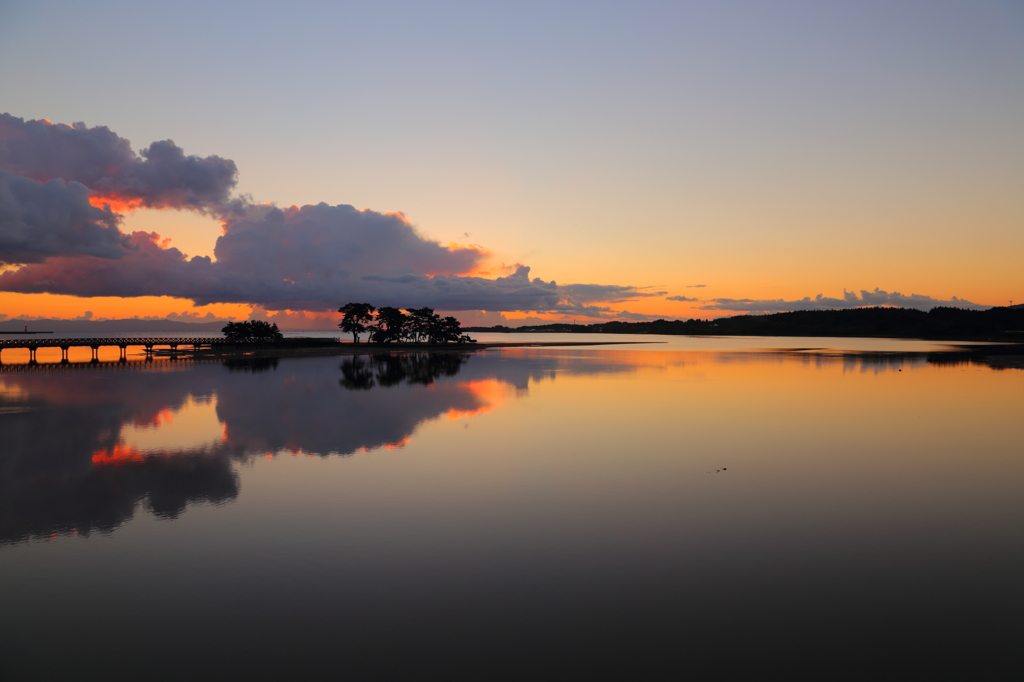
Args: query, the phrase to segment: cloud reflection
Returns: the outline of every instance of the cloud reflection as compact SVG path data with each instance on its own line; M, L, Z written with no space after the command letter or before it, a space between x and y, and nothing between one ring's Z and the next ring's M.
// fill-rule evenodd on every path
M502 403L508 391L522 396L532 381L550 380L560 373L631 372L631 364L584 356L434 353L357 356L343 359L323 358L281 362L276 359L235 359L222 363L134 363L93 367L11 366L0 369L0 427L4 440L0 461L0 545L59 536L112 532L142 508L161 518L177 518L191 503L228 503L240 493L234 463L286 452L311 456L347 456L360 452L404 447L420 424L431 420L472 418L490 411ZM194 415L199 407L208 414L211 406L221 427L218 439L210 441L209 424L197 425ZM193 445L182 444L192 428ZM145 434L146 448L139 444L139 433Z

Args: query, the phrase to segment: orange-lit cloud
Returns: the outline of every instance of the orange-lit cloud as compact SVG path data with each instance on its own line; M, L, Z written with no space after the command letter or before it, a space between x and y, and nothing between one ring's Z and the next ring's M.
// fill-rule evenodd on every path
M204 157L188 156L170 140L155 142L137 154L126 139L120 137L104 126L88 127L81 122L72 125L54 124L46 120L26 120L6 114L0 114L0 139L4 142L6 154L0 160L0 170L41 182L59 179L68 183L81 183L116 211L120 207L134 208L143 207L187 209L219 213L225 210L237 180L237 169L233 161L214 156Z
M88 201L92 206L117 213L124 213L134 211L143 207L143 201L137 198L123 197L115 195L106 195L90 194Z

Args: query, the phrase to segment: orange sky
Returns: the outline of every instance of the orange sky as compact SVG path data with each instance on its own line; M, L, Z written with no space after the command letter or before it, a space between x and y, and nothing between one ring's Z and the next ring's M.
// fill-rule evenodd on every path
M639 12L614 4L563 15L517 6L515 22L496 6L471 16L448 7L424 13L365 8L365 30L344 40L309 40L310 22L283 15L272 24L282 41L271 59L263 43L248 40L268 27L258 13L230 13L228 33L216 21L175 24L176 40L164 45L139 28L140 16L97 7L87 21L123 39L99 45L80 29L84 17L32 8L0 25L0 63L22 63L23 69L0 71L0 90L13 116L108 126L138 149L170 137L189 154L222 156L239 167L237 193L284 207L324 202L402 213L421 234L442 244L479 244L499 264L522 263L547 282L630 285L699 299L797 299L874 289L993 305L1024 301L1024 164L1023 15L1016 3L943 4L922 12L914 3L839 3L808 10L795 4L742 9L711 3L664 3ZM191 313L246 317L248 305L194 307L189 301L160 298L102 299L0 294L0 313L7 315L125 317ZM126 216L121 229L157 232L190 256L211 254L221 229L216 220L196 212L140 210ZM673 319L738 314L656 297L606 304L608 308ZM98 89L66 67L72 62L99 74L118 64L117 80L133 88ZM236 65L231 86L180 77L184 70L202 72L227 58ZM311 64L359 64L335 73L330 88ZM378 36L391 35L393 52L381 53ZM268 75L288 88L268 96ZM185 54L172 45L203 46Z

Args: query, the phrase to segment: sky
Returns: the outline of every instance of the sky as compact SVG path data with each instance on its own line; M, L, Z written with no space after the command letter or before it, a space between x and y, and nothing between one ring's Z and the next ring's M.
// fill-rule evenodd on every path
M0 313L9 317L267 317L294 327L352 300L402 307L428 305L472 323L710 317L751 312L878 305L989 307L1024 299L1024 3L1005 1L939 2L583 2L403 3L182 1L174 3L0 0L0 111L9 114L0 137Z

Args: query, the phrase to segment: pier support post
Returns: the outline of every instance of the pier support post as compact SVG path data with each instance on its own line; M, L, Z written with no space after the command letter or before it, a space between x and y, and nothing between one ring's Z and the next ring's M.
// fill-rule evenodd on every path
M120 348L119 360L121 362L126 362L126 345L122 345L118 347Z
M91 348L91 362L98 362L98 350L99 346L94 344Z
M29 347L30 355L30 359L29 363L31 364L35 364L37 363L36 356L36 352L37 348L35 347Z
M69 348L68 346L61 346L62 355L62 359L61 361L63 365L69 362L68 356Z

